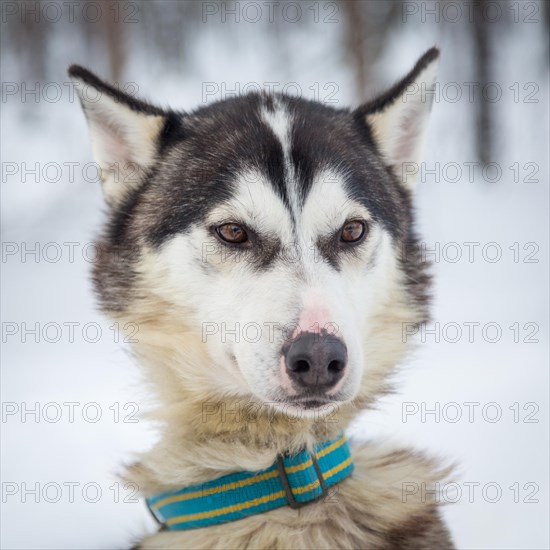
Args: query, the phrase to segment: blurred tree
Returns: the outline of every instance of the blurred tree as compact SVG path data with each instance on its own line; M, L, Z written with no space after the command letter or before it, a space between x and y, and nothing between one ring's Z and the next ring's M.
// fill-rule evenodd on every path
M113 81L120 83L124 66L126 61L125 48L125 41L124 24L121 23L120 5L117 5L118 0L108 0L104 3L106 10L105 17L102 18L105 28L107 50L109 59L110 77Z
M491 7L489 0L474 0L474 22L473 27L475 51L474 61L475 65L476 79L479 85L479 90L483 90L486 85L491 81L492 65L493 56L491 50L492 31L495 24L487 16ZM493 112L492 105L488 100L486 94L477 94L477 111L476 136L478 156L481 163L486 164L493 160L493 142L492 138L493 124Z
M9 32L9 40L19 57L19 68L21 80L29 82L46 79L46 58L48 34L49 29L47 23L42 16L39 3L28 0L23 0L18 3L16 14L10 20L10 25L3 25ZM24 17L19 15L25 13Z
M344 33L344 45L346 57L354 69L355 79L356 95L359 102L365 99L367 76L367 59L365 43L365 39L367 32L367 21L370 21L367 14L367 2L359 2L347 0L341 3L343 10L347 32Z
M55 78L65 72L59 60L89 64L97 71L120 83L125 76L128 42L136 52L132 57L144 65L159 60L177 73L203 71L201 54L189 55L203 44L203 38L223 33L223 44L228 47L244 48L238 34L246 24L234 24L235 14L242 10L246 0L217 0L217 14L206 21L203 13L205 4L198 1L160 0L124 2L117 0L86 0L76 3L59 0L22 0L3 4L17 7L15 15L2 22L2 58L12 56L20 80L29 84ZM341 40L332 50L336 59L348 65L353 76L357 101L365 101L370 83L378 81L374 72L394 33L411 30L422 33L425 24L440 25L452 33L461 45L467 40L473 51L471 61L479 91L497 77L495 63L496 41L518 40L519 24L507 25L513 14L524 18L527 14L524 6L533 5L538 10L535 16L544 24L547 40L550 27L550 1L519 3L515 0L472 0L474 19L446 26L444 20L436 21L433 11L443 14L454 5L461 6L462 0L423 0L418 3L418 15L405 21L403 15L405 7L411 8L412 0L396 0L389 2L374 0L338 0L338 17ZM304 17L291 25L281 17L285 7L296 3L291 0L278 0L271 22L262 21L266 29L265 40L279 46L268 60L281 75L288 67L288 78L293 79L291 57L296 53L284 44L289 41L287 35L299 27L299 32L308 32L307 25L312 25L311 17ZM476 122L473 132L479 159L485 164L495 159L494 128L496 122L493 104L481 93L477 93L474 106ZM450 61L467 61L464 48L445 52ZM313 6L317 13L325 13L318 2L303 3L302 13L310 15ZM61 21L52 21L46 14L56 14L55 5L63 15ZM70 56L59 56L59 50L71 43ZM500 6L503 16L497 20L491 17ZM98 19L93 17L99 4L103 15ZM462 13L469 13L466 4L462 4ZM421 18L422 8L431 15ZM75 18L68 18L70 5ZM266 3L260 3L262 10L267 13ZM127 8L135 8L131 15ZM212 0L209 5L216 8Z
M354 71L357 101L361 102L367 99L367 88L373 65L382 53L387 44L387 40L391 29L401 22L403 0L396 0L389 2L381 2L377 0L344 0L339 3L344 16L343 48L346 59Z

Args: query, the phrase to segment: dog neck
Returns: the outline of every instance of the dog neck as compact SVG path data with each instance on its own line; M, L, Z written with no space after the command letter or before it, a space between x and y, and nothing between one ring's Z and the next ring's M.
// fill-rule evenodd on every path
M128 469L125 479L137 484L142 492L147 495L202 483L236 471L258 471L269 467L276 461L277 455L286 453L295 454L305 449L312 450L318 443L336 438L346 427L357 412L357 403L330 405L316 414L303 415L279 410L251 396L238 396L224 395L220 392L204 392L204 381L199 378L205 368L203 350L200 345L190 347L188 335L185 347L172 346L171 350L162 344L166 343L163 337L148 335L136 349L137 359L143 366L158 402L156 408L147 416L158 423L160 436L155 446ZM198 374L182 380L182 372ZM186 368L180 368L183 360L187 362ZM181 348L186 350L183 358Z
M138 484L141 491L147 495L204 482L236 471L264 469L273 464L278 454L299 452L304 449L312 450L315 444L336 438L360 412L370 407L378 397L389 391L386 376L401 359L406 347L401 334L401 320L406 317L397 294L392 307L387 303L383 318L376 324L378 332L370 335L379 341L387 342L387 346L371 346L364 359L369 365L369 376L364 378L358 394L351 402L337 404L322 415L299 415L282 413L253 396L232 395L218 378L219 369L215 368L200 334L181 322L186 316L180 312L169 317L164 315L174 310L167 304L159 304L159 300L149 300L117 320L137 323L139 327L138 342L134 348L136 360L141 366L157 403L149 417L158 422L160 436L154 447L129 468L125 479Z

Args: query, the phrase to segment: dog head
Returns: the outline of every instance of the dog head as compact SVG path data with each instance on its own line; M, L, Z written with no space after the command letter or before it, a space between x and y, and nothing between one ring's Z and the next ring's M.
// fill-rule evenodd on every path
M103 309L116 318L139 323L138 347L149 350L150 360L169 363L176 385L211 395L243 396L303 411L316 411L328 402L364 404L382 390L386 373L400 360L404 349L403 324L422 322L426 317L428 279L416 252L411 223L411 196L414 186L414 163L419 163L424 126L431 106L438 51L430 49L403 80L378 98L352 111L283 95L252 94L218 102L188 113L166 110L125 95L77 65L70 68L89 124L95 157L100 167L109 216L93 278Z

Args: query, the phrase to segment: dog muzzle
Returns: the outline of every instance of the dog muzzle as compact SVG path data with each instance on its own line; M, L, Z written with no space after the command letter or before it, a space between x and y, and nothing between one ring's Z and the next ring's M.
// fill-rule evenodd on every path
M166 492L146 499L151 512L164 529L173 530L185 530L210 526L237 520L285 506L296 508L321 500L327 495L329 488L352 474L354 467L348 442L344 434L338 439L325 442L316 446L313 453L305 450L293 455L278 455L277 460L272 466L264 470L252 472L247 471L230 474L202 484L171 492Z

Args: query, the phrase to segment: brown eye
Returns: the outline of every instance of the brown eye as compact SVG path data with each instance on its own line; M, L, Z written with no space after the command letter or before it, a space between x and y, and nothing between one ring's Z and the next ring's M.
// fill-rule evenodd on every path
M348 243L355 243L361 240L364 236L366 232L366 224L362 221L354 220L346 223L343 227L341 233L341 241Z
M217 233L222 240L229 243L238 244L245 243L248 239L247 233L243 227L237 224L233 223L226 223L216 228Z

